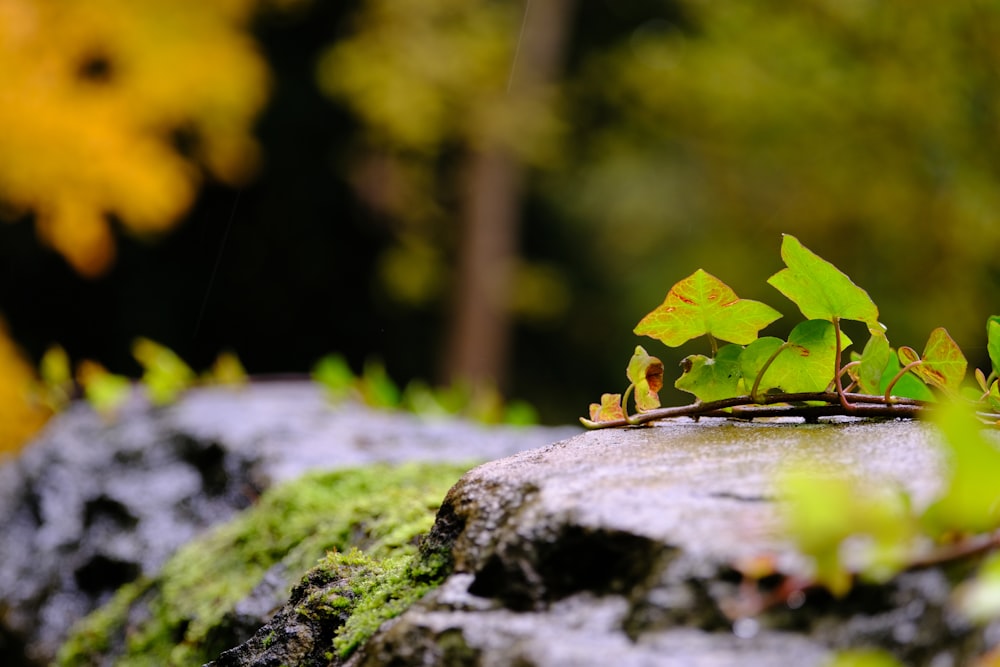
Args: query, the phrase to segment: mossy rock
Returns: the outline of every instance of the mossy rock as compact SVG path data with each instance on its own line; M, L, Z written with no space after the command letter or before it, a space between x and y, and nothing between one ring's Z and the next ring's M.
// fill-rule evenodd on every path
M260 617L245 612L248 599L255 594L271 601L269 614L292 596L285 611L299 623L310 625L324 645L310 645L310 651L327 661L348 655L387 619L399 613L443 579L451 565L448 557L429 548L419 549L419 537L431 528L436 510L449 487L470 467L451 464L410 464L396 467L380 466L313 474L266 491L252 509L178 550L156 577L136 581L123 587L108 603L78 624L60 651L57 664L67 667L113 664L126 667L203 664L249 639L260 626ZM276 638L265 635L256 639L265 650Z

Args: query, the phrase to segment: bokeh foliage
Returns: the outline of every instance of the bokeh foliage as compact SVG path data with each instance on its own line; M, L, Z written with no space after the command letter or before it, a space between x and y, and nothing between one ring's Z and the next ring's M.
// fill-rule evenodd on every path
M197 230L229 213L225 206L200 210L197 194L206 183L240 184L262 164L261 179L243 194L260 248L246 238L230 252L233 306L220 307L217 347L182 356L202 366L224 345L235 344L249 371L273 370L284 357L300 372L331 349L344 352L354 363L378 355L397 381L434 377L459 254L456 226L464 190L464 155L490 147L502 149L523 171L521 244L509 307L517 322L509 393L534 401L547 420L566 420L620 375L620 356L635 346L631 326L661 300L664 288L700 266L713 266L727 284L762 286L747 299L767 299L777 233L792 233L868 288L899 344L917 345L941 324L973 356L1000 283L1000 5L994 1L807 0L789 5L769 0L723 3L706 0L604 0L571 3L565 16L569 37L561 68L548 84L518 88L532 72L522 51L542 4L505 0L358 0L340 5L313 3L291 18L259 13L266 0L156 2L0 0L0 126L0 210L7 219L34 220L39 236L88 276L113 262L115 229L157 234L185 220ZM77 324L93 341L116 340L124 358L131 339L144 335L174 346L190 337L190 304L202 300L204 284L198 293L164 297L157 327L187 327L183 334L116 323L114 336L104 336L103 322ZM62 334L24 329L23 317L0 301L14 333L35 357ZM295 317L259 317L264 301L285 300L286 311L299 293L314 303L294 308ZM284 356L272 351L275 331L301 331ZM120 367L80 343L71 353ZM276 270L274 256L284 245L297 247ZM764 334L787 335L782 319ZM246 331L273 327L259 341Z

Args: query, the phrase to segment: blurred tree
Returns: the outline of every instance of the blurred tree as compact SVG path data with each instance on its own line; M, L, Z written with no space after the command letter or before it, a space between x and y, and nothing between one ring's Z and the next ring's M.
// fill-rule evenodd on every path
M505 379L516 274L559 291L558 280L543 272L519 270L518 232L522 194L523 165L550 162L558 123L552 112L554 83L570 18L571 0L516 3L472 2L465 0L404 1L371 0L357 17L352 35L333 45L320 64L319 77L325 90L348 103L365 122L367 133L358 162L358 187L372 204L400 224L400 243L385 256L385 278L392 293L413 303L442 297L446 281L453 285L450 331L445 338L444 378L494 386ZM458 153L458 183L440 171L440 157L449 151ZM441 275L442 259L453 265L449 282ZM440 238L454 249L454 259L445 257Z

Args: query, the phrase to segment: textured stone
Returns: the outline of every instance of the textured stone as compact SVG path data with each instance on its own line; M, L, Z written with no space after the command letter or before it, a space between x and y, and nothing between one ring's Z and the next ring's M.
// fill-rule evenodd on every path
M790 461L803 456L827 469L846 468L869 483L898 485L922 506L941 488L942 463L932 427L921 423L749 424L704 420L643 428L598 431L483 465L467 473L448 495L437 517L436 536L453 544L454 572L444 585L389 623L350 661L350 665L516 665L546 667L613 664L724 667L821 666L836 649L873 645L891 651L908 665L967 665L996 639L996 628L973 628L950 608L948 572L933 567L907 572L882 585L859 584L841 601L815 590L792 606L748 607L762 597L756 583L743 578L734 566L764 555L791 576L810 567L784 535L774 485L776 474Z
M311 470L348 467L378 462L431 461L479 462L545 444L575 429L491 428L456 420L425 421L409 414L372 410L353 403L331 405L313 383L263 382L235 390L212 388L192 390L170 407L154 408L137 395L114 420L102 419L84 404L76 404L57 417L22 455L0 467L0 665L48 665L71 624L108 599L119 586L140 576L155 574L170 554L197 534L250 505L263 489Z

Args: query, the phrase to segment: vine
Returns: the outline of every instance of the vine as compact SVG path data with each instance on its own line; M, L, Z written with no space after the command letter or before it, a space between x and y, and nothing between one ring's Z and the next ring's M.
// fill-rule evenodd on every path
M992 367L988 373L975 369L976 388L963 388L967 365L965 355L943 327L933 330L921 355L909 346L891 347L871 296L839 269L801 244L794 236L784 235L780 253L786 267L768 279L768 283L797 305L806 320L793 327L786 341L772 336L759 337L759 332L782 316L765 303L739 298L727 284L701 269L671 287L663 303L643 318L633 330L675 348L695 338L708 337L712 355L695 354L684 358L674 387L694 395L696 401L684 406L660 407L659 392L663 385L663 363L638 345L627 367L628 387L620 394L605 393L581 422L589 428L635 426L666 418L716 416L738 419L794 415L811 421L823 416L911 418L921 415L942 395L967 400L984 422L1000 423L1000 315L987 321L988 347ZM853 343L840 324L847 319L865 324L870 336L862 351L845 362L844 353ZM629 397L634 401L635 413L629 413Z
M664 302L641 320L634 330L674 347L701 336L709 337L712 354L687 356L674 386L696 397L688 406L660 407L659 392L663 386L663 363L638 345L625 371L630 384L622 394L604 394L581 422L591 428L637 426L667 418L712 416L739 419L794 415L811 421L823 416L914 418L933 412L948 466L942 490L922 508L899 485L859 480L848 471L818 470L802 464L786 469L776 484L789 537L813 564L810 576L782 574L766 554L738 569L749 583L777 575L782 583L765 591L751 585L731 609L733 619L756 615L775 605L801 606L812 589L820 587L839 597L845 595L856 581L885 582L902 571L942 565L960 560L982 561L977 572L958 584L951 597L952 608L973 623L985 624L1000 618L1000 462L1000 450L980 426L1000 424L1000 315L986 320L990 372L974 369L975 386L964 386L968 361L944 328L933 329L921 354L909 346L892 349L871 297L841 271L806 248L793 236L785 235L780 252L786 266L767 281L797 305L806 319L794 327L786 340L758 334L781 316L767 304L741 299L722 281L701 270L672 286ZM889 653L849 651L838 655L831 665L899 665ZM845 362L844 351L854 343L840 327L843 320L864 322L870 335L862 350ZM1000 660L1000 648L995 648L977 664ZM636 413L627 411L631 396Z

